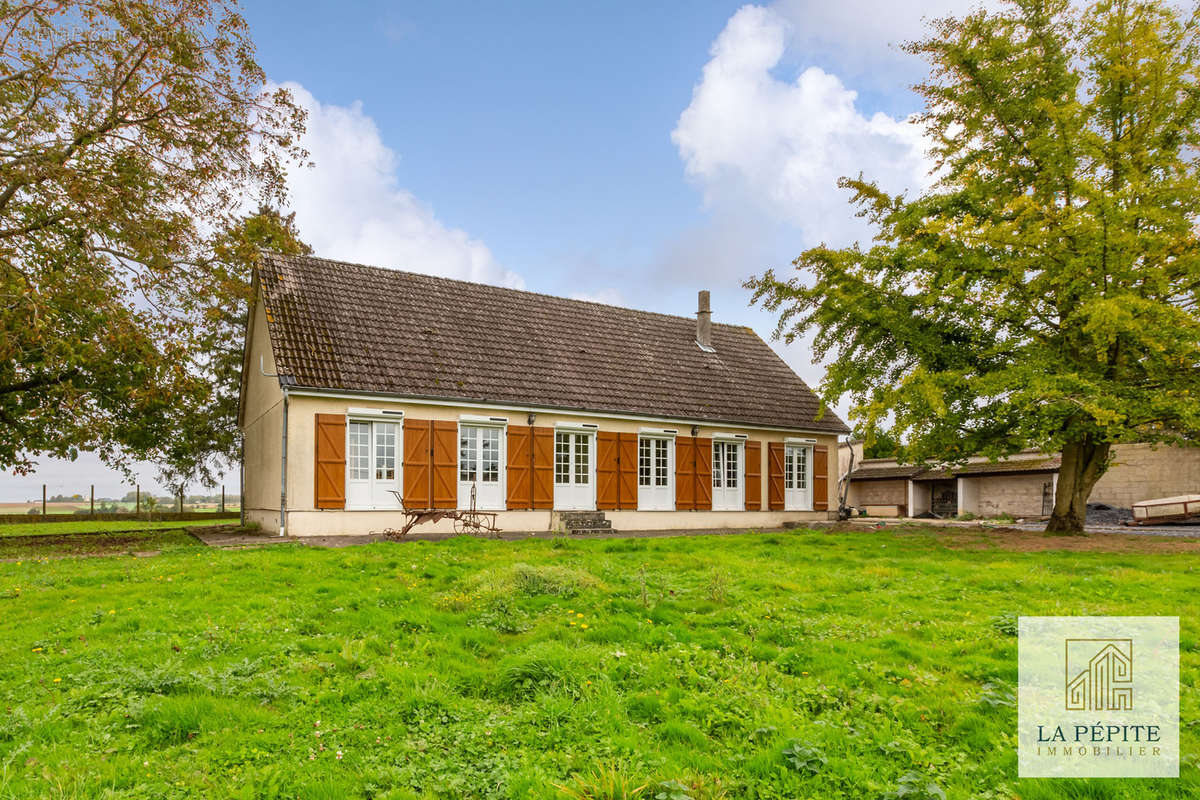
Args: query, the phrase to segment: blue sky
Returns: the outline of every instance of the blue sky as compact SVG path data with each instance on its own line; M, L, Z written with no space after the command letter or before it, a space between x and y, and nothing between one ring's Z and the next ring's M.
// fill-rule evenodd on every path
M740 281L768 267L783 267L804 248L823 241L842 245L867 234L834 184L838 176L863 172L894 191L921 189L929 179L921 132L905 120L920 104L908 86L923 75L922 65L893 46L922 32L921 14L960 11L963 3L780 0L763 6L723 2L603 3L555 2L340 2L248 3L244 10L269 80L289 86L310 112L309 148L316 167L294 170L290 184L301 234L324 256L473 279L677 314L693 314L697 289L712 289L714 321L748 324L769 338L772 318L749 305ZM0 476L0 499L21 500L39 495L42 481L57 490L123 494L121 478L87 454L74 464L47 460L33 477ZM823 372L803 343L785 347L775 347L811 385ZM153 469L139 469L143 484L152 484Z

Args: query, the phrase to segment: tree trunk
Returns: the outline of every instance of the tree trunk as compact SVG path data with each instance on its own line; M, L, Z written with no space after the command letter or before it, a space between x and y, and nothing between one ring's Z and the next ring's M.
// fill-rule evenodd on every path
M1107 468L1110 451L1109 442L1096 442L1090 434L1082 440L1065 444L1061 456L1061 462L1056 489L1054 510L1045 530L1049 533L1064 535L1083 535L1086 518L1086 504L1094 486Z

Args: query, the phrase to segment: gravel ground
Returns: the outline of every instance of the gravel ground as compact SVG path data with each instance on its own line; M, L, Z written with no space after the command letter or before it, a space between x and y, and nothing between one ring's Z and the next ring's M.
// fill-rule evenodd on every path
M1133 519L1132 510L1125 508L1118 508L1103 504L1087 504L1087 525L1109 526L1121 525L1125 522Z

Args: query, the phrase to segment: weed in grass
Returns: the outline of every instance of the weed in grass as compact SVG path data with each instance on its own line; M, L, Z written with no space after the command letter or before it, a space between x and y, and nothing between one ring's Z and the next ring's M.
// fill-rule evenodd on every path
M828 760L822 751L816 748L805 745L794 739L783 748L782 753L785 762L794 770L802 774L815 775L821 772L827 764Z
M571 649L555 643L545 643L519 655L511 656L500 663L495 684L497 692L504 697L527 700L539 693L556 689L574 692L580 679L572 660Z
M729 593L728 588L728 579L726 575L722 570L714 568L710 572L704 588L704 592L707 599L711 602L719 605L723 604L727 601Z
M946 800L946 795L943 789L935 782L917 772L910 772L905 774L900 778L898 787L893 791L886 793L883 800Z
M1018 620L1017 615L1007 612L991 618L990 623L993 629L1005 636L1014 637L1018 636Z
M555 785L562 795L573 800L635 800L642 797L648 789L648 784L632 778L614 764L607 767L598 767L586 773L573 776L573 781L567 785Z

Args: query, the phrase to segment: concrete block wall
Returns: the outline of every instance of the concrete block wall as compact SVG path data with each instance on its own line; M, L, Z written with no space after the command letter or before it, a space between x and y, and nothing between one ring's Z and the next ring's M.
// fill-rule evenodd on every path
M1048 483L1053 483L1054 477L1051 473L1026 475L1001 475L960 478L960 508L980 516L990 517L1006 513L1015 517L1034 517L1042 515L1044 486ZM971 498L971 507L962 506L964 495ZM968 492L962 492L963 484L969 484Z
M907 482L904 478L894 480L880 480L858 481L852 482L848 500L849 504L856 507L871 505L907 505Z
M1134 503L1143 500L1189 494L1200 494L1200 447L1188 448L1161 446L1156 448L1146 444L1120 444L1113 447L1113 463L1094 488L1089 502L1128 508Z

